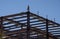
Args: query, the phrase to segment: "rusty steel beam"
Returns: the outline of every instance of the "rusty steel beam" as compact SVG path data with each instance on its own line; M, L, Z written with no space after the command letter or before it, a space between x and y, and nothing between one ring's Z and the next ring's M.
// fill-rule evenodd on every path
M42 31L41 30L34 27L33 26L32 30L37 32L40 33L41 33L46 36L46 32ZM57 38L53 36L53 35L49 33L49 37L54 38L52 39L56 38L57 39Z

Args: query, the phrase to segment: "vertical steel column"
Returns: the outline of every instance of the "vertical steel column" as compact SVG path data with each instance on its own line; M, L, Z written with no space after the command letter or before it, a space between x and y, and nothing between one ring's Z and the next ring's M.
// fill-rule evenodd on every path
M27 9L28 10L27 13L27 39L30 39L30 16L29 5Z
M24 36L23 35L21 31L19 36L20 38L18 39L23 39ZM23 30L23 25L24 27L23 23L21 26L21 30Z
M48 19L46 19L46 39L49 39L48 27Z
M0 39L4 39L2 38L3 34L3 17L0 17Z

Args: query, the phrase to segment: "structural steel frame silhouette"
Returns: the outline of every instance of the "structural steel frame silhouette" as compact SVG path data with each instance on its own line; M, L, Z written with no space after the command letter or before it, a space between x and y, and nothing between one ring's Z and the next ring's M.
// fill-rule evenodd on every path
M41 39L40 36L44 37L44 38L42 38L42 39L58 39L60 35L54 35L54 34L60 34L60 33L57 32L60 32L58 29L60 29L59 27L60 27L60 24L57 23L53 21L49 20L47 18L42 17L32 13L32 12L29 11L29 5L27 9L27 12L22 12L18 14L13 14L14 15L2 16L2 17L0 17L0 33L1 34L0 37L2 39L2 37L3 37L3 39L9 39L10 38L10 39L32 39L36 37L32 35L34 35L37 34L37 37L38 39ZM15 29L15 28L20 27L21 29L18 30L14 30L13 31L11 29ZM16 19L22 19L22 20L18 20L16 21ZM12 25L8 25L8 24L12 24ZM7 28L6 25L8 25ZM15 26L15 28L12 27ZM40 27L43 27L43 28L40 28ZM57 30L57 31L54 31L54 30ZM56 32L56 33L53 33L53 32ZM7 22L6 24L5 22ZM51 26L50 28L49 26ZM58 27L57 29L56 27ZM5 37L3 37L4 35ZM33 21L30 21L33 20ZM24 22L22 23L22 22ZM16 27L16 26L18 26ZM8 29L8 28L10 28ZM32 33L34 33L32 34ZM20 16L20 17L19 17ZM23 18L23 19L22 18ZM24 19L25 18L25 19ZM26 21L26 22L25 22ZM37 22L37 23L36 22ZM4 27L5 26L5 27ZM6 29L5 29L6 28ZM32 36L32 37L31 36Z

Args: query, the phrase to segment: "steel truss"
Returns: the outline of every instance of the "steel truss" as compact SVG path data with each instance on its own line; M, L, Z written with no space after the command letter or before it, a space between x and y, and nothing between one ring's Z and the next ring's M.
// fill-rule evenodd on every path
M26 12L22 12L18 14L16 14L5 16L0 17L0 35L1 33L0 38L3 39L58 39L60 35L60 24L57 23L53 21L49 20L45 18L32 13L32 12L29 11L29 7L28 6L28 11Z

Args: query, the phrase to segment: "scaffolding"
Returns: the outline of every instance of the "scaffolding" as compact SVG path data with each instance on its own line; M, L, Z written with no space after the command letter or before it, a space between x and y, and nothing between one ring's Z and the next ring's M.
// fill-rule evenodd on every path
M0 39L59 39L60 33L59 28L60 30L60 24L55 22L43 17L37 15L29 11L29 7L28 5L27 12L23 12L16 14L5 16L0 17Z

